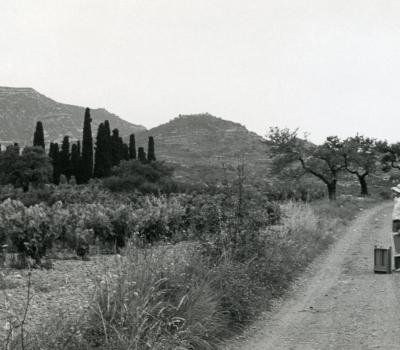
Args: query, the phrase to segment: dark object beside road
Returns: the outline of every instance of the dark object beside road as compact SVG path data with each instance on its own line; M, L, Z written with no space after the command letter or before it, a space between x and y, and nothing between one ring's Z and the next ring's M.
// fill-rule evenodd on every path
M374 272L377 273L391 273L392 248L390 246L387 250L387 248L379 248L375 245L374 254Z

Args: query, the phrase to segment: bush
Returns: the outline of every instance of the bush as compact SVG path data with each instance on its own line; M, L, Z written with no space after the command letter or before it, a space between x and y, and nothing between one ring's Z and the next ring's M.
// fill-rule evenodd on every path
M18 252L30 257L38 264L40 264L41 258L45 256L46 252L52 245L54 238L51 232L49 217L45 207L37 205L27 208L20 202L9 199L0 204L0 217L1 237L8 239L12 245Z
M139 192L143 194L170 193L178 190L178 186L172 179L173 169L162 162L157 161L144 164L136 160L131 160L129 161L122 161L118 167L113 168L112 176L104 179L103 183L106 188L113 192Z
M20 155L19 148L15 146L11 146L4 152L0 152L0 181L2 185L11 184L16 187L21 187L25 191L29 190L30 185L37 187L50 182L52 175L52 166L49 158L42 147L25 147Z

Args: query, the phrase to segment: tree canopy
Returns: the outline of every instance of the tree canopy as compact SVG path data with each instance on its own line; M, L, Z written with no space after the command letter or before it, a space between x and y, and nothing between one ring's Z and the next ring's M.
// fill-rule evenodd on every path
M313 175L325 184L327 188L329 198L333 201L336 197L336 190L338 179L338 175L345 167L345 163L342 154L343 148L343 144L337 136L333 136L327 137L324 143L318 146L299 138L297 134L298 130L291 131L287 129L271 128L267 138L267 143L271 146L271 150L273 157L273 172L281 172L283 169L292 167L296 165L299 166L303 174L306 173Z
M14 145L0 154L0 169L2 169L0 176L1 183L6 184L11 184L17 187L22 187L26 191L29 189L29 185L38 186L50 182L53 174L53 170L50 159L46 154L43 148L37 146L24 148L21 154L16 149Z
M36 128L34 133L33 146L37 146L40 147L45 148L44 132L42 122L40 121L38 121L36 125Z
M369 195L368 186L366 180L367 176L369 175L377 169L378 158L378 154L376 146L376 142L374 139L358 135L354 137L350 137L343 141L343 155L345 163L345 169L350 173L356 176L360 184L361 190L361 195L364 196Z
M91 177L92 179L93 173L93 143L91 127L91 122L92 120L90 114L90 109L86 108L85 112L84 121L83 131L82 146L82 182L84 183L88 182Z

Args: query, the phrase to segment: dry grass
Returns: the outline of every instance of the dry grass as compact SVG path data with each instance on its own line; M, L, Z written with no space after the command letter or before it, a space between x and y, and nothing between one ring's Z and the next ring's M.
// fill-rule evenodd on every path
M105 274L98 284L96 299L93 305L93 316L90 322L91 330L102 337L102 344L105 348L126 349L168 349L173 348L214 350L216 338L212 336L218 333L223 317L219 305L219 299L215 292L211 289L206 277L196 274L191 267L197 254L195 246L181 244L176 247L167 246L156 249L139 250L132 247L127 249L126 256L121 261L116 273L112 274Z

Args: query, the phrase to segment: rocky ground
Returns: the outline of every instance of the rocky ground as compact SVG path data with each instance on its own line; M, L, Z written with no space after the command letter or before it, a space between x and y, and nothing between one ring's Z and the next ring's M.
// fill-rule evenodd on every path
M95 285L94 281L102 275L104 266L111 266L116 258L111 256L92 257L90 261L72 260L53 260L53 269L32 269L30 293L31 298L26 320L26 329L37 328L47 323L52 317L60 314L78 318L84 313L94 292ZM22 319L27 301L28 270L5 269L0 271L0 344L7 331L8 321L16 316Z

